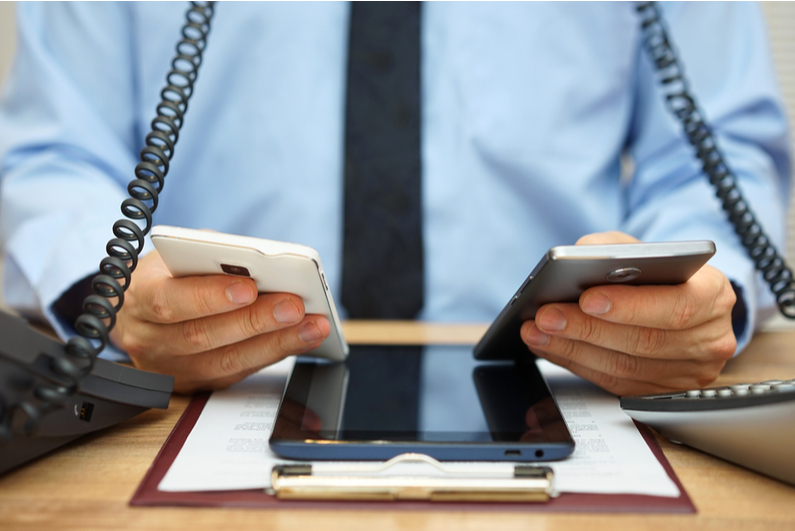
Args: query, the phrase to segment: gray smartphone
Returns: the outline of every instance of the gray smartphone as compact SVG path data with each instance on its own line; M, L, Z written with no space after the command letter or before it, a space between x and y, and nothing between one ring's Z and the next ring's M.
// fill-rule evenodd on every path
M561 246L551 248L536 266L489 328L474 349L475 358L481 360L495 360L514 359L530 355L527 347L520 338L520 329L524 321L534 318L537 311L542 305L555 302L577 302L583 291L594 286L618 283L637 285L671 285L684 283L715 254L715 244L711 241L695 241L593 245Z

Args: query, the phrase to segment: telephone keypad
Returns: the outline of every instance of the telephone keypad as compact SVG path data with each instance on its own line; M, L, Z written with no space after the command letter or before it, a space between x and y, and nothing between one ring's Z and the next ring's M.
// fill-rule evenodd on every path
M737 384L716 388L696 389L688 390L683 393L674 393L667 395L657 395L647 398L660 399L708 399L738 397L764 395L772 393L786 393L795 392L795 379L790 380L771 380L755 383L745 383Z

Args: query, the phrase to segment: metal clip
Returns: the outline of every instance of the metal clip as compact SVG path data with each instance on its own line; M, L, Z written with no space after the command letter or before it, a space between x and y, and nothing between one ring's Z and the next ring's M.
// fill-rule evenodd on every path
M313 466L309 464L277 465L272 470L272 488L267 491L281 499L353 500L370 500L393 501L397 500L519 502L545 502L555 496L553 471L550 467L493 463L466 463L444 464L424 454L410 453L400 455L382 463L338 463ZM411 465L406 473L396 473L396 467ZM418 464L427 467L423 473L420 468Z

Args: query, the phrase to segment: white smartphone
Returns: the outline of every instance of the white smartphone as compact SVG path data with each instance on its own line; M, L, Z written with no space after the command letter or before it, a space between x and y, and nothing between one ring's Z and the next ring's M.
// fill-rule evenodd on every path
M206 231L159 225L153 227L151 233L152 242L174 277L223 274L253 278L260 293L286 292L300 296L304 302L306 314L320 314L327 318L331 326L331 332L319 347L305 354L342 362L347 356L349 348L344 338L335 305L326 279L318 252L310 247L292 243Z
M651 243L629 243L602 245L557 246L550 249L523 283L475 347L474 354L476 359L513 359L530 353L520 337L520 329L524 321L534 318L537 311L542 305L555 302L577 302L582 292L593 286L619 283L635 285L683 284L715 254L715 244L707 240Z

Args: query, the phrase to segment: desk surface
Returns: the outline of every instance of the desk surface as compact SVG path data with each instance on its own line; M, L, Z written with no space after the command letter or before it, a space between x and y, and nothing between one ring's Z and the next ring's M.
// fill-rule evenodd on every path
M659 440L663 449L698 510L698 515L565 514L426 511L276 510L169 508L132 508L126 505L190 398L175 395L168 410L151 410L136 418L97 434L86 436L37 461L0 478L0 529L198 529L321 529L328 531L339 529L480 529L497 525L501 529L568 529L581 526L589 531L623 529L793 529L795 525L795 489L694 450ZM761 332L742 355L727 364L719 383L732 383L795 376L795 332ZM345 335L352 343L383 342L473 343L484 333L484 326L349 322L345 324Z

